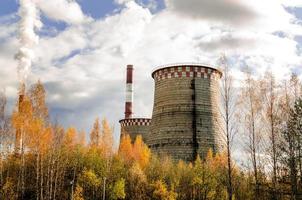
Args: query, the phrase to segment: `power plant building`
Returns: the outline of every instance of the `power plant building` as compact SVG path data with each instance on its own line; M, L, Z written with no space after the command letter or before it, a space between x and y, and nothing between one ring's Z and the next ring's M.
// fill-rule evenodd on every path
M176 160L181 159L187 161L193 161L199 154L203 159L211 148L215 152L219 152L223 147L223 138L221 132L221 117L219 111L219 81L223 74L214 67L193 63L185 63L183 64L174 64L162 66L155 70L152 74L155 84L154 100L152 120L148 120L148 125L144 124L132 123L138 126L127 130L131 137L138 134L142 135L144 140L153 153L160 155L167 155ZM121 119L121 129L125 128L124 121Z

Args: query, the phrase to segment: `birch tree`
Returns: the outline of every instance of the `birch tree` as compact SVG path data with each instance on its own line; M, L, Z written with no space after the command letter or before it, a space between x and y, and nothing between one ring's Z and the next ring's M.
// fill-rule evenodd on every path
M240 101L242 113L243 123L243 128L246 133L248 139L247 142L247 148L246 148L251 160L255 186L255 199L259 199L260 195L260 177L259 172L260 166L259 156L261 139L260 135L261 125L261 114L262 106L259 92L259 88L256 80L252 76L251 70L247 67L244 72L246 77L243 83L243 87L241 93L241 97Z
M280 151L278 147L280 146L280 127L279 125L281 121L280 118L281 112L280 108L278 104L279 101L278 86L272 71L267 71L264 77L261 82L261 95L263 103L263 115L265 120L265 124L266 130L268 137L268 158L269 158L272 170L272 199L277 199L278 185L277 179L279 166L278 165L280 157Z
M227 58L226 58L224 54L220 59L220 63L222 71L223 72L220 92L221 92L222 101L222 105L220 111L223 120L221 129L224 134L226 141L227 165L227 174L228 184L227 188L228 194L228 199L231 200L233 199L233 195L232 172L233 166L232 161L232 143L236 132L234 113L235 115L235 97L233 81L233 76L232 76Z

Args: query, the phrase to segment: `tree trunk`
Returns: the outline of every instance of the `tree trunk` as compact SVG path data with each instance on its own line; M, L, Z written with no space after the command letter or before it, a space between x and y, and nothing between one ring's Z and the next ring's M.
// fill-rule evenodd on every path
M40 159L40 175L41 179L40 184L40 196L41 200L45 199L44 198L44 192L43 194L44 190L43 186L44 184L44 178L43 163L43 159L42 154L41 152Z
M39 196L40 198L39 193L39 179L40 175L39 170L40 172L39 167L39 163L40 155L38 151L36 161L36 199L38 200L40 199Z

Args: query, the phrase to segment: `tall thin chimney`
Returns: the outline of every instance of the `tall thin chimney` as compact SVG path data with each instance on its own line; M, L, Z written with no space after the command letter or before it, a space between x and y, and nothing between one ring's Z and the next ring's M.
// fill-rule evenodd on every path
M132 118L132 114L133 114L132 110L133 94L133 65L127 65L126 83L126 94L125 111L125 119L127 119Z
M23 100L24 102L25 92L25 85L26 84L22 83L21 82L19 90L18 105L18 112L20 113L24 112L22 106ZM18 154L20 153L22 145L22 132L20 128L19 127L16 131L15 142L15 153Z

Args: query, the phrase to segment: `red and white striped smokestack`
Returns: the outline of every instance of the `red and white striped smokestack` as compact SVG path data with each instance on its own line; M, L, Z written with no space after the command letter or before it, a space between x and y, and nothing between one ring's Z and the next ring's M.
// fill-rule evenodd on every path
M126 82L126 94L125 111L125 119L132 118L132 114L133 114L132 110L133 94L133 65L127 65Z

